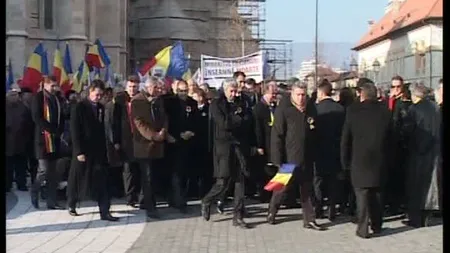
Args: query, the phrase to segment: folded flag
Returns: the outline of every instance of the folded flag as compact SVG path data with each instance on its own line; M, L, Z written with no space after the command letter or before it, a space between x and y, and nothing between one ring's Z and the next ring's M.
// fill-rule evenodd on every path
M264 188L267 191L277 191L282 189L287 185L291 178L296 165L292 164L283 164L280 169L278 173L268 182Z

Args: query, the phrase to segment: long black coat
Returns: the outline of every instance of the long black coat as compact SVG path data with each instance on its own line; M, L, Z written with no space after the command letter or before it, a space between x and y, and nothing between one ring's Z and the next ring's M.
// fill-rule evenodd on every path
M441 128L441 117L438 106L428 100L424 99L416 104L411 105L408 116L408 122L405 130L409 140L408 148L409 147L406 177L408 198L408 206L416 210L437 210L439 207L439 194L437 180L439 164L439 158L441 150Z
M45 91L41 91L34 95L31 104L32 117L35 124L34 135L34 143L36 158L38 159L59 158L60 154L60 146L61 142L60 137L64 130L64 120L63 109L60 104L56 96L49 94ZM44 131L47 131L53 135L55 143L56 148L56 152L52 153L47 153L45 147ZM52 122L47 121L44 116L44 96L49 99L50 103L49 104L50 115L55 115Z
M96 199L99 190L107 184L107 165L106 142L104 123L105 110L103 104L97 103L96 111L89 100L86 99L79 102L73 109L71 115L70 124L73 149L72 163L69 175L69 187L76 187L79 199L89 198ZM79 162L76 157L84 153L86 160L85 162Z
M389 110L383 105L377 101L365 101L360 103L354 103L348 108L342 134L341 145L341 160L343 169L351 169L351 178L353 186L357 188L374 187L379 187L383 186L387 170L389 166L390 156L392 150L391 140L392 142L392 129L391 116Z
M120 144L120 152L121 156L124 161L133 161L134 159L133 136L132 132L131 111L131 99L128 94L124 92L116 96L114 103L112 115L112 138L113 144Z
M330 98L320 101L316 106L316 119L315 130L316 134L315 143L316 152L315 157L315 167L317 175L330 174L334 174L341 170L340 153L340 144L343 126L345 118L345 111L344 107Z
M250 153L250 147L253 134L252 123L253 118L250 109L246 107L246 103L239 100L234 103L228 103L224 95L215 100L213 100L210 106L214 143L213 151L214 167L214 177L219 178L236 177L243 169L247 170L247 168L239 168L237 164L238 159L235 154L234 149L237 145L244 156L248 157Z
M5 127L5 146L6 156L21 155L25 155L27 151L27 146L32 139L33 135L33 124L30 111L21 100L15 102L7 100L5 104L6 108Z
M271 148L270 144L271 138L271 131L273 123L274 113L276 106L268 104L265 101L261 100L255 106L253 110L255 131L255 146L264 150L264 157L267 162L270 158L270 152Z
M314 106L308 107L303 113L295 107L290 100L290 97L284 97L275 111L274 122L271 133L271 162L277 165L281 165L285 163L294 164L297 166L294 172L296 175L299 182L304 182L311 181L313 175L314 133L315 129L314 122L315 113L313 109Z

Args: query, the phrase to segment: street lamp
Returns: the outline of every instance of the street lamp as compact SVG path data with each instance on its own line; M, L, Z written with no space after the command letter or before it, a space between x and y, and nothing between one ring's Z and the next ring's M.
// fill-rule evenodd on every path
M375 83L377 83L378 79L377 81L378 74L380 70L380 66L381 66L379 61L376 58L372 65L375 76Z

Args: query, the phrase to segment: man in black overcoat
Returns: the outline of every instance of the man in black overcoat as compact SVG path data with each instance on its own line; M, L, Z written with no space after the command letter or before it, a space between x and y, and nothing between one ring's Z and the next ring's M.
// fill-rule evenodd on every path
M56 163L60 156L60 147L61 141L60 137L64 130L64 121L63 108L55 94L57 85L55 76L44 77L43 85L43 89L36 94L33 98L31 107L33 120L35 124L34 139L36 158L38 159L39 167L35 180L31 188L31 200L32 204L35 208L39 208L39 192L45 181L47 191L47 195L46 200L48 209L63 209L57 203L57 191L58 181L56 169Z
M133 128L131 116L131 99L139 92L139 77L135 76L130 76L126 84L126 91L116 96L114 105L112 129L112 137L115 149L119 152L120 156L124 163L123 166L123 177L126 200L128 206L137 207L138 199L141 190L140 179L140 174L139 163L134 159L133 138Z
M226 79L223 84L223 88L224 94L219 98L211 103L210 110L211 116L213 123L214 149L213 153L215 164L214 177L217 179L215 184L202 200L202 214L205 220L210 220L210 206L214 200L221 197L228 188L229 184L234 183L234 197L233 220L233 225L243 228L247 228L247 225L243 219L244 213L244 175L248 174L246 157L248 157L250 150L251 133L253 132L252 125L252 116L249 109L241 100L236 100L236 95L238 87L237 82L233 79Z
M316 218L323 218L324 197L328 196L329 207L328 212L328 218L333 221L337 212L335 208L340 188L338 176L345 176L337 174L341 172L340 151L340 142L345 115L345 109L331 98L332 86L326 79L318 85L317 94L316 115L315 119L316 123L315 136L315 159L314 186L316 199L315 210Z
M252 177L255 178L258 193L261 202L266 202L270 200L270 193L264 190L265 185L273 175L273 171L268 171L267 163L270 163L270 154L271 150L270 145L271 131L274 120L274 114L276 107L277 86L275 81L269 81L263 88L263 95L260 101L257 102L253 110L255 125L255 132L256 150L257 154L254 158L255 162L252 172Z
M68 180L67 193L67 200L70 215L77 216L76 207L77 202L86 198L90 198L98 202L101 219L111 221L117 221L118 217L113 217L110 213L110 197L108 191L108 181L106 145L106 140L104 122L105 111L104 106L100 103L105 87L103 81L99 80L94 80L88 89L88 96L77 104L74 108L71 114L70 125L72 139L73 151L72 162Z
M391 148L392 129L390 113L386 106L377 101L377 91L375 85L369 83L361 84L360 103L353 104L348 108L342 134L341 145L341 156L342 168L350 170L352 184L355 191L357 207L357 217L358 223L356 235L363 238L369 238L368 228L370 219L370 225L374 234L380 233L382 226L382 213L381 190L385 182Z
M439 181L439 170L440 164L439 160L441 152L441 117L439 107L433 102L427 99L427 88L423 85L419 84L412 88L412 103L408 115L405 129L408 141L408 160L406 168L406 193L407 211L409 220L406 224L413 227L422 227L427 225L432 212L440 209L439 200L440 196Z
M299 184L300 198L303 214L304 227L308 229L323 230L323 227L316 223L312 201L313 166L314 158L314 139L315 123L314 117L315 112L310 111L313 107L307 108L307 87L299 82L295 82L292 86L291 94L280 102L275 112L274 119L274 123L271 133L271 162L280 168L284 164L294 164L296 167L292 173L292 177L285 187L278 190L273 191L268 213L267 220L268 224L275 224L275 218L282 201L289 189L289 185L296 182Z

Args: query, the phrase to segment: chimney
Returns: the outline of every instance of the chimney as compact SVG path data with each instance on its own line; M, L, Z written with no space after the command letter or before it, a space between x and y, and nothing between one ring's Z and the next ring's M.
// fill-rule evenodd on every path
M375 21L373 20L369 20L368 23L369 32L371 30L375 23Z

